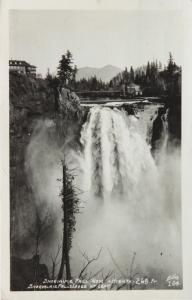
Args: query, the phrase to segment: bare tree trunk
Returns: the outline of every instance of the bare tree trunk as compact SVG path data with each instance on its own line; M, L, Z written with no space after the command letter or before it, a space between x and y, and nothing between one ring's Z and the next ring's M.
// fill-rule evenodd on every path
M34 260L34 283L37 283L38 281L39 273L38 275L39 271L39 242L41 231L41 227L40 222L39 225L40 227L38 228L37 229L36 243L35 254L33 258ZM36 217L39 218L38 214L36 212Z
M62 279L63 275L64 265L66 265L66 278L67 280L71 279L70 265L69 256L69 249L68 244L69 240L68 233L68 213L67 208L66 191L67 187L66 180L66 167L64 162L63 167L63 217L64 215L63 224L63 236L62 255L61 264L60 269L58 275L58 280Z
M55 277L55 262L53 262L52 267L52 277L50 278L54 279Z

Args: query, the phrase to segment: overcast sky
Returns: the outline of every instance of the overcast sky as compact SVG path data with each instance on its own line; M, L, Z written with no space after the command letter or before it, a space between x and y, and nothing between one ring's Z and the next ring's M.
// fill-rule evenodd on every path
M121 68L133 66L134 67L144 64L149 60L158 59L163 63L167 63L168 57L168 53L171 51L177 63L182 65L182 21L180 13L176 11L99 11L33 10L12 10L10 13L10 58L15 59L21 59L37 66L37 72L45 75L48 67L52 73L55 71L61 56L68 49L73 53L75 64L79 67L89 66L96 67L101 67L107 64L111 64Z

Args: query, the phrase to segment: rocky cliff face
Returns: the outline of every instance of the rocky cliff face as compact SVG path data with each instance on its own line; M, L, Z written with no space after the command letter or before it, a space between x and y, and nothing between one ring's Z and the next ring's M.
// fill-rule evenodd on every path
M25 159L26 151L35 127L38 121L47 119L51 120L56 124L55 129L59 141L61 136L64 138L67 133L67 130L74 130L78 136L78 126L74 127L74 122L78 122L81 118L80 102L77 96L68 89L64 88L61 91L59 99L59 112L55 112L55 94L53 90L48 87L46 80L27 77L16 73L10 73L10 194L11 216L11 253L17 256L21 256L21 254L28 250L30 242L26 237L28 236L30 227L33 226L36 218L35 205L34 197L31 185L27 178Z
M22 259L12 256L11 259L12 272L11 275L11 290L14 291L20 291L27 290L25 291L34 290L32 289L28 289L29 286L34 283L34 279L36 276L36 272L38 275L36 282L36 284L42 285L44 278L49 279L49 275L48 270L45 264L39 264L38 257L37 259L34 255L31 259Z
M25 169L25 151L30 139L36 119L45 117L52 109L54 104L54 99L52 93L47 88L45 80L31 78L15 73L10 73L10 194L11 216L11 247L14 253L19 255L21 250L20 239L23 239L22 247L27 247L25 240L25 234L22 228L26 220L25 211L31 210L30 218L26 219L29 225L33 223L34 217L34 203L31 188L27 181Z
M168 131L168 145L173 144L179 146L181 143L181 98L180 96L176 97L176 96L173 98L169 98L165 106L160 108L159 108L157 117L154 122L153 124L152 143L152 151L154 151L158 146L159 141L160 143L163 127L163 119L165 115L167 119Z

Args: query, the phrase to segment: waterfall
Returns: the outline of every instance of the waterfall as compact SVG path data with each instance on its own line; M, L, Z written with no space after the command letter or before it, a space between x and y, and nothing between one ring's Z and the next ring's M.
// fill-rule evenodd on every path
M171 159L162 146L157 155L163 156L163 160L157 162L155 157L151 152L151 143L153 122L157 115L159 105L150 105L138 110L136 115L129 115L126 111L119 108L100 106L91 106L86 123L82 127L80 140L83 147L82 153L78 155L81 172L78 177L78 184L84 192L83 198L84 202L84 207L81 215L77 217L77 224L72 255L80 262L81 257L76 249L87 252L91 258L101 246L105 251L97 266L108 268L115 268L106 250L109 249L117 260L120 267L124 270L129 267L129 261L133 251L137 253L137 263L139 272L144 272L149 275L155 267L156 276L181 271L181 259L179 214L180 192L178 183L179 179L179 154L173 151ZM163 119L164 128L162 136L162 144L166 145L168 137L167 120L167 114ZM74 262L73 269L78 269L78 263ZM166 253L161 257L160 252Z
M81 129L80 140L82 147L76 148L73 143L60 145L56 136L56 127L53 121L47 120L40 120L37 124L28 146L26 157L27 174L32 184L35 198L42 209L49 210L55 221L54 226L47 242L42 245L43 249L49 249L49 253L55 253L62 236L62 219L61 200L59 196L61 185L58 179L62 178L62 170L60 162L63 157L65 148L66 160L69 168L74 171L75 185L80 192L80 214L76 214L76 230L73 237L71 253L70 252L72 273L75 277L81 269L84 261L82 254L86 252L89 258L94 258L102 247L103 250L97 262L89 267L89 271L94 273L99 269L103 268L105 272L113 269L117 277L121 276L109 255L109 251L124 274L130 271L130 265L133 253L136 253L134 269L136 273L154 277L159 280L159 284L163 287L165 282L163 278L171 274L182 274L181 247L181 222L180 217L181 213L180 176L180 151L173 145L172 151L168 153L166 145L168 140L167 113L161 119L163 123L162 139L158 153L152 154L151 149L152 131L154 120L157 116L157 112L160 105L152 104L142 107L137 104L135 116L128 114L121 106L112 108L100 105L91 106L86 121ZM67 138L72 139L72 134Z
M163 125L162 136L162 144L161 149L162 147L163 151L166 151L167 147L168 139L168 117L169 109L166 109L165 115L164 113L161 117L161 120Z
M87 122L83 127L81 134L81 140L84 150L83 164L84 166L84 185L87 189L92 191L96 196L101 197L109 196L109 194L120 193L125 197L132 189L134 190L142 179L148 173L156 175L156 168L155 163L150 151L151 128L153 119L157 108L153 109L149 108L147 113L140 112L138 116L129 115L124 110L120 110L116 108L113 109L105 107L99 107L97 106L90 109L89 117Z

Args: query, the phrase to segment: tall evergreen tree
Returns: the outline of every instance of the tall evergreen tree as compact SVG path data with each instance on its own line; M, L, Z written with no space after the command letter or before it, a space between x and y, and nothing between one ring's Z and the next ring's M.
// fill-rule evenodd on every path
M64 265L66 272L65 277L68 281L69 280L71 279L71 275L70 260L69 253L72 246L72 237L73 233L75 230L75 225L76 221L75 218L75 214L80 211L78 205L79 201L78 196L76 189L73 183L74 177L70 172L64 160L62 163L63 173L62 185L63 184L61 195L62 197L63 220L63 235L62 252L61 263L58 275L58 280L62 279L64 270Z
M135 77L133 68L131 65L130 72L130 80L133 84Z
M123 73L123 82L127 84L128 84L129 80L129 74L126 66L125 69ZM121 78L121 75L120 73L119 76ZM120 83L121 81L121 80L120 78Z
M60 81L61 85L65 85L72 77L74 71L73 66L73 59L72 54L68 49L65 55L62 55L61 60L59 62L58 70L57 74Z
M151 73L151 69L149 61L147 64L146 73L146 77L150 78Z
M169 55L168 66L167 68L169 75L172 75L174 71L176 66L173 59L172 53L170 51Z

